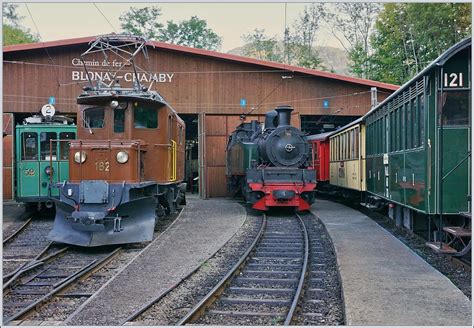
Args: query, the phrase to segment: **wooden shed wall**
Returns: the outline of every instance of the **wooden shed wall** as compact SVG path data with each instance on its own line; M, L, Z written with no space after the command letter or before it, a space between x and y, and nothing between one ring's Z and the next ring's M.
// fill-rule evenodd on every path
M334 115L361 116L370 109L370 86L305 74L284 72L260 65L235 62L228 60L157 48L149 50L150 62L137 60L137 65L157 74L158 82L154 84L153 90L158 90L180 114L199 114L206 118L202 125L203 147L206 157L200 161L200 187L205 197L226 196L225 165L225 147L228 136L239 122L239 115L255 107L259 107L255 114L262 114L280 105L291 105L300 115ZM84 78L83 66L78 62L79 55L87 49L87 44L49 48L47 52L41 49L4 53L3 112L26 113L38 112L51 95L56 98L55 108L61 113L77 113L76 98L81 92L82 87L89 83ZM98 64L88 66L89 72L101 74L107 71L107 66L103 66L102 57L97 56L90 61ZM379 90L379 102L392 92L388 90ZM245 98L247 103L245 109L240 106L240 98ZM323 106L323 100L329 100L328 109ZM299 115L298 120L294 120L293 125L300 126ZM130 73L130 68L125 68L123 74ZM121 84L127 87L127 82L122 79ZM8 177L4 172L4 181Z
M364 115L370 107L370 86L344 81L295 73L293 77L282 79L282 75L289 76L290 74L264 66L237 62L163 49L149 49L150 61L137 60L138 65L145 69L157 73L162 82L155 83L153 89L158 90L179 113L237 114L243 112L239 104L242 97L247 100L247 110L260 104L262 112L282 104L292 105L301 115L329 115L339 110L338 115ZM83 86L87 84L82 66L78 61L79 55L86 49L87 44L49 48L50 59L44 49L4 53L4 69L3 100L4 112L37 112L50 96L55 96L57 100L57 109L64 113L76 113L75 98L79 95ZM108 67L102 65L102 58L97 56L97 66L87 66L91 73L104 73ZM329 108L323 108L323 99L329 100ZM382 101L387 94L381 93L379 97ZM132 71L127 67L123 73ZM121 84L127 84L122 79Z

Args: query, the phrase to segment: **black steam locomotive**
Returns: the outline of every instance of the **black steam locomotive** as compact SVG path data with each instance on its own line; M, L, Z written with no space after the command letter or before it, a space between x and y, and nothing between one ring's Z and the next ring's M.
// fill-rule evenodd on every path
M311 155L311 147L302 131L290 125L292 106L280 106L275 109L266 113L263 130L258 120L240 124L234 132L230 135L226 150L227 162L228 189L235 194L241 193L248 203L252 204L252 208L265 211L272 207L294 207L300 210L308 210L314 199L314 190L316 186L316 175L314 170L308 168Z

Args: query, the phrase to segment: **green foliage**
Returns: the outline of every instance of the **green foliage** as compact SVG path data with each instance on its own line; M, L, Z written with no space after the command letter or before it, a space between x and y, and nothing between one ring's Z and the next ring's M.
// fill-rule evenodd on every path
M222 39L213 30L207 27L207 22L193 15L189 20L185 20L178 23L172 21L167 21L166 27L159 21L161 14L161 9L155 6L140 8L132 7L120 16L122 30L126 33L143 36L148 39L155 40L186 46L211 50L217 50L221 47Z
M2 26L3 30L3 46L26 43L31 43L39 41L39 37L31 33L29 29L26 29L19 25L21 21L24 17L18 15L16 11L18 5L11 3L5 3L2 8L3 18L4 22Z
M160 29L164 26L158 21L161 15L161 8L154 6L141 8L131 7L128 12L123 13L120 17L121 22L121 27L124 32L129 34L142 36L148 39L158 39Z
M20 27L14 27L3 23L3 45L5 46L17 44L28 43L38 42L39 40L38 38L29 32L29 30L24 30Z
M196 48L200 48L210 50L218 50L222 43L222 38L217 35L213 30L207 27L207 22L193 15L190 20L185 20L177 24L172 21L167 21L167 28L160 28L160 36L157 38L161 41Z
M389 83L402 84L415 75L450 47L462 39L471 35L471 3L387 3L384 7L375 25L375 31L370 40L373 52L369 60L370 64L367 70L368 76L373 79Z
M370 61L369 59L371 50L369 41L373 26L376 20L381 8L380 4L376 3L367 3L356 2L352 3L339 3L326 6L322 11L322 16L331 28L333 34L349 55L351 72L356 76L366 78L370 70Z
M246 42L243 53L246 56L252 57L263 60L267 60L287 63L287 64L300 66L312 69L321 69L325 70L325 67L321 65L321 60L317 52L313 46L322 15L321 10L321 4L314 4L306 6L303 12L293 24L293 29L286 28L281 42L275 37L266 37L264 29L256 29L250 34L245 35L241 38Z
M278 61L282 60L281 54L276 37L269 37L265 35L265 30L256 28L253 32L242 36L242 38L246 44L245 45L242 53L246 56L256 58L261 60Z
M16 10L18 7L18 5L13 3L4 3L2 8L3 16L3 23L12 26L17 26L19 23L24 17L19 16Z

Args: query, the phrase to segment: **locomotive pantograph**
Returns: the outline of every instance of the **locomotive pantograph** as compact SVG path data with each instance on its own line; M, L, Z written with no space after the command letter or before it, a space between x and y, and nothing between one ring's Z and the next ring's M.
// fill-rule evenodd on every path
M183 185L184 167L185 126L183 121L159 93L140 84L137 71L142 69L136 64L139 53L147 57L146 40L140 37L113 34L98 37L80 57L84 63L89 56L104 55L106 60L122 59L127 55L125 64L113 72L114 79L108 84L103 81L91 81L78 98L78 139L71 142L69 153L70 162L69 181L58 181L60 198L55 200L57 211L53 229L49 235L50 240L83 246L94 246L148 241L152 239L156 219L176 211L176 206L184 201L185 183ZM132 87L123 87L118 82L118 76L128 69L132 69L134 79Z

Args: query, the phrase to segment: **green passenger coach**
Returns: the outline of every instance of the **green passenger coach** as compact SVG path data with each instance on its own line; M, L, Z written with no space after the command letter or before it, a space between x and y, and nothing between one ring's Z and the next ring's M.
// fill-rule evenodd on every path
M68 141L76 138L77 128L73 123L71 119L63 116L54 116L54 108L43 116L37 115L25 119L22 124L16 125L16 144L15 148L16 174L16 188L15 197L17 201L28 203L29 205L38 204L38 209L43 204L49 207L53 205L49 197L58 197L58 188L50 188L51 181L55 183L68 180L69 174L69 163L68 154L69 145Z
M470 237L471 167L471 38L457 43L394 93L364 116L367 128L367 163L366 168L368 193L375 197L389 201L412 229L417 223L415 218L421 214L429 217L429 226L425 229L432 231L434 225L439 232L434 234L438 241L446 234L449 240L459 239L462 243L463 237ZM444 244L438 243L439 252L456 252Z

